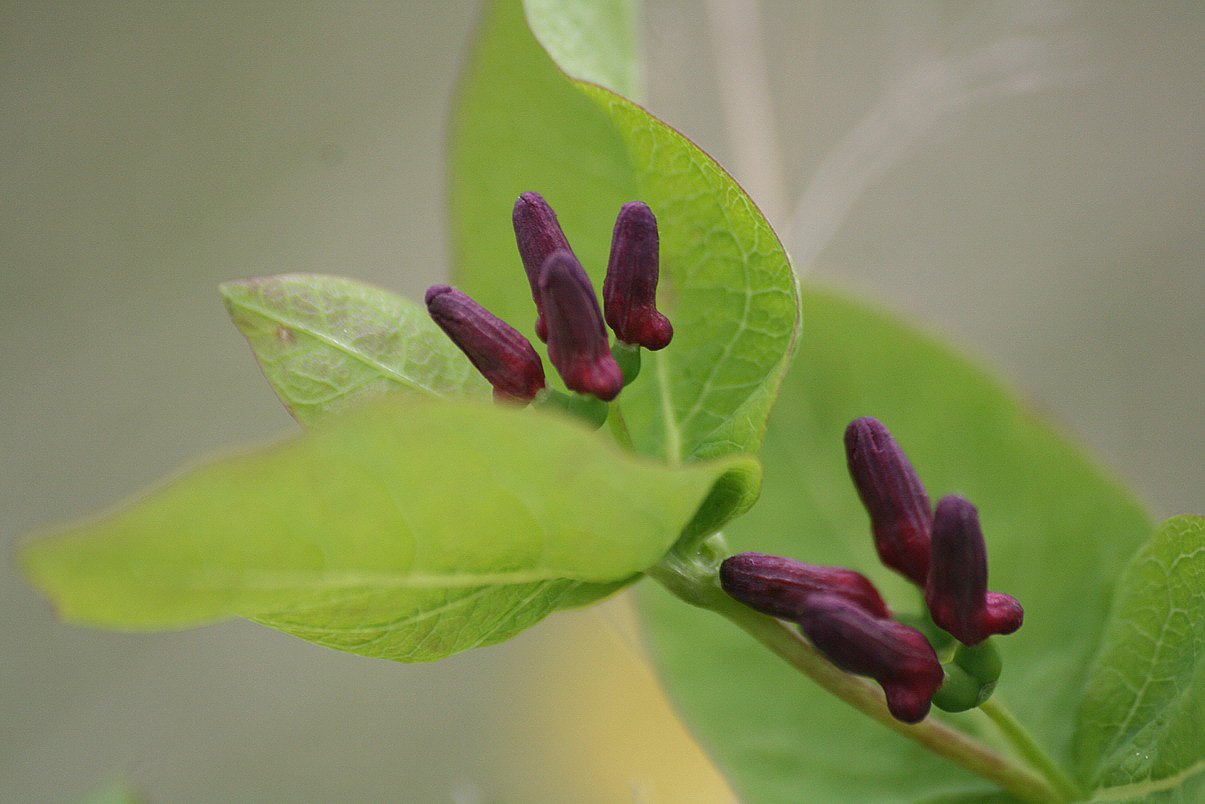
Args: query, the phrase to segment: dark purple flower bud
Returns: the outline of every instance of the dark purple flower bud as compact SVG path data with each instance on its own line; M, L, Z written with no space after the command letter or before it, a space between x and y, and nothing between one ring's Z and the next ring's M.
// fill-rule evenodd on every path
M928 714L933 695L942 684L944 673L933 648L923 634L916 629L893 620L877 618L838 595L809 595L800 613L800 627L812 643L835 664L846 671L875 679L883 689L889 710L896 719L909 723L919 722Z
M634 201L622 205L614 227L609 262L603 288L603 296L606 321L620 341L630 344L637 344L651 350L663 349L672 339L673 330L669 320L656 309L656 292L659 276L659 240L656 218L644 202Z
M560 226L555 212L538 192L529 191L520 195L513 208L512 220L519 252L531 288L532 296L537 308L536 335L545 343L548 339L548 331L539 284L541 271L546 260L555 251L573 252Z
M746 552L726 558L720 568L721 587L733 598L759 611L781 619L796 620L806 597L815 594L836 595L860 607L875 617L886 618L891 615L878 591L866 577L850 569L809 564L789 558L753 552Z
M556 251L548 257L542 269L539 284L548 330L548 355L569 389L594 395L605 401L613 399L623 387L622 373L608 346L608 339L593 286L577 259L569 251Z
M965 645L975 645L993 634L1008 634L1017 630L1023 622L1023 609L1017 600L1009 595L987 591L986 547L975 506L963 498L951 495L941 499L936 508L933 521L931 564L925 596L933 621Z
M530 343L523 335L462 292L446 285L433 285L426 291L425 300L429 313L434 321L465 354L482 375L493 385L495 398L507 398L524 401L532 399L546 384L541 360Z
M905 454L882 423L870 416L852 420L846 430L844 439L849 470L860 497L871 518L872 531L880 559L887 566L901 573L920 586L925 586L929 566L931 514L929 501L923 485Z

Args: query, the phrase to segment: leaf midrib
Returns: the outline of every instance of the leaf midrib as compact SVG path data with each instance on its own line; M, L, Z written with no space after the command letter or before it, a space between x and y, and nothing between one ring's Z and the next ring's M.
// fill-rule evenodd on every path
M656 373L661 414L663 419L666 437L665 442L666 459L671 465L676 466L680 464L682 459L682 436L674 415L674 409L669 377L669 362L663 350L654 352L656 366Z
M1093 792L1090 802L1124 801L1129 799L1167 790L1172 790L1180 786L1197 774L1205 771L1205 758L1173 775L1155 780L1149 780L1125 785L1102 788Z
M319 570L313 572L297 571L269 572L208 572L201 576L171 580L170 588L192 591L204 591L230 588L250 592L281 592L290 591L307 592L365 588L430 589L515 585L561 579L595 582L606 582L614 578L595 579L580 577L575 573L559 568L549 568L497 573L459 573L441 574L326 572Z
M257 305L233 298L229 294L224 294L229 302L273 322L300 331L342 353L378 371L383 377L413 390L424 392L439 398L447 398L446 395L432 388L422 385L392 369L379 361L353 349L350 345L316 331L303 324Z

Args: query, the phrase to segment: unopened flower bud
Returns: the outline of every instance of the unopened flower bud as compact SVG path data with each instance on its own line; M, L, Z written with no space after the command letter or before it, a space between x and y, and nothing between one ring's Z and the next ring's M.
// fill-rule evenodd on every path
M669 320L656 309L656 293L659 276L659 239L656 219L648 205L634 200L622 206L614 227L609 261L603 288L603 296L606 321L620 341L654 350L664 348L672 338L673 330Z
M891 715L902 722L917 723L929 713L932 696L942 684L944 673L932 646L920 631L893 620L877 618L844 598L832 595L809 595L800 612L799 625L811 642L835 664L848 672L871 677L882 686Z
M1010 595L988 591L986 548L975 505L963 498L951 495L940 500L934 513L932 533L932 552L925 598L934 622L966 645L975 645L991 635L1012 633L1022 625L1023 609L1017 600Z
M870 515L874 540L881 561L923 587L926 582L930 558L931 508L925 489L907 457L883 424L872 417L862 417L851 422L846 429L844 439L849 470L862 502Z
M942 684L932 698L932 704L942 711L954 713L967 711L977 707L990 697L993 688L988 688L957 665L951 662L943 666L945 676Z
M513 208L512 220L519 252L537 309L536 334L545 343L548 339L548 330L539 282L542 268L548 257L555 251L573 252L560 226L555 212L538 192L528 191L520 195Z
M539 283L548 330L548 356L569 389L594 395L605 401L613 399L623 387L622 373L609 348L607 334L594 290L583 268L570 251L554 251L546 260L541 271Z
M523 335L462 292L446 285L433 285L426 291L425 300L429 313L434 321L464 353L483 376L493 385L495 398L506 398L524 401L532 399L546 384L541 360L530 343Z
M875 617L886 618L891 615L877 590L867 578L856 571L844 568L808 564L789 558L753 552L745 552L725 559L720 568L721 587L733 598L759 611L782 619L797 620L806 597L815 594L836 595L860 607Z
M946 676L942 686L934 696L933 705L946 712L959 712L980 706L991 697L1002 671L1001 658L989 639L974 646L959 645L952 660L943 665Z

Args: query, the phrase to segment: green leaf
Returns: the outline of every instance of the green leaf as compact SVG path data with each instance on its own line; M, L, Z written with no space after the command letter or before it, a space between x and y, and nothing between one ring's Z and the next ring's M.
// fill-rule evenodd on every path
M947 493L965 493L979 508L988 544L991 588L1016 595L1026 609L1026 623L1016 634L996 640L1005 664L996 694L1060 762L1067 765L1075 705L1102 634L1117 575L1151 524L1125 491L989 375L941 342L889 315L820 288L806 286L804 310L808 331L774 412L761 455L765 473L761 498L755 508L725 530L730 548L788 555L810 562L851 567L871 577L898 613L920 611L918 590L877 562L866 516L849 479L841 440L846 423L860 415L876 415L891 429L912 460L934 500ZM658 588L641 589L651 645L672 697L743 799L754 804L808 800L832 802L982 801L983 781L847 708L720 617L687 607ZM997 741L994 730L980 711L943 717L958 727Z
M146 799L123 781L114 781L88 792L85 797L81 800L81 804L144 804Z
M1101 652L1094 665L1078 715L1075 751L1080 778L1096 793L1093 800L1172 801L1199 801L1205 798L1205 517L1181 516L1168 520L1133 558L1119 582L1119 593Z
M756 502L760 494L761 466L754 462L750 462L742 467L730 470L716 482L708 496L683 531L676 545L683 555L691 555L695 553L701 541L706 537L717 532L730 521L747 512Z
M634 3L629 0L524 0L527 20L532 32L540 43L561 68L578 79L598 84L630 98L640 99L643 80L637 32L638 16Z
M422 394L444 397L462 396L486 398L490 386L419 305L387 291L346 278L320 275L294 274L227 282L219 287L232 320L247 339L273 389L297 420L307 427L363 401L388 393Z
M462 86L451 135L450 193L457 280L469 293L517 327L530 331L535 313L514 241L510 215L515 198L527 189L541 192L555 208L574 249L597 284L602 281L614 220L622 202L638 198L648 203L658 217L661 239L660 307L674 323L675 339L665 350L646 354L640 378L619 399L638 451L675 463L699 457L756 451L798 330L798 301L793 273L776 235L748 197L718 165L690 141L624 97L592 82L625 73L621 61L630 49L624 38L611 50L600 37L620 26L573 32L585 19L580 2L534 2L526 8L533 28L549 48L547 53L529 32L518 0L488 2ZM601 66L584 56L587 52L610 59Z
M674 469L622 452L566 419L533 411L446 400L413 399L359 410L265 450L222 460L190 471L120 511L27 545L20 555L25 574L54 603L63 619L104 627L138 629L189 626L239 614L340 650L406 661L425 661L510 637L554 609L579 581L602 585L626 578L658 561L726 471L751 472L747 458Z

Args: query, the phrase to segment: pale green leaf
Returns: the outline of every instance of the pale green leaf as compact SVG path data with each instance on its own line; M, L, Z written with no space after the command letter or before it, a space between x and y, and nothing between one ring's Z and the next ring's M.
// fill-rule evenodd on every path
M247 339L266 376L283 403L302 424L309 426L363 401L391 392L449 397L486 397L490 386L419 305L386 290L341 277L306 274L292 274L228 282L219 287L232 320Z
M81 800L80 804L144 804L146 799L123 781L115 781L88 792L85 797Z
M674 341L663 351L645 354L641 377L619 397L638 451L677 462L710 455L756 451L799 326L795 278L777 237L750 199L714 161L677 132L611 89L565 75L599 77L574 48L564 46L570 34L548 35L548 16L578 7L576 3L533 3L527 8L534 27L566 72L561 71L528 30L518 0L502 0L488 3L464 80L452 129L450 187L457 280L480 301L524 331L530 332L535 313L514 242L510 213L516 196L527 190L538 190L554 206L575 251L597 284L602 282L614 219L622 203L636 198L648 203L658 218L661 237L661 278L659 305L674 324ZM581 18L572 12L555 20L559 31ZM596 31L588 36L592 47L601 47Z
M934 500L947 493L965 493L979 508L988 545L991 588L1016 595L1026 609L1025 624L1016 634L996 640L1006 665L996 694L1062 764L1068 764L1074 707L1103 632L1117 576L1151 524L1124 490L996 380L943 343L888 315L820 288L805 285L804 308L807 330L774 412L761 455L766 475L759 504L724 530L733 551L755 550L856 569L870 576L899 613L920 611L918 590L877 562L866 516L847 474L842 441L844 426L856 416L875 415L890 428L912 460ZM862 716L829 695L731 625L646 584L639 595L648 619L652 652L663 669L665 685L702 742L748 804L801 801L847 802L984 801L985 782ZM956 726L997 739L981 712L944 716Z
M751 472L747 458L674 469L619 450L559 415L447 400L411 399L354 411L273 447L196 468L117 512L29 544L20 552L24 571L66 620L113 628L145 629L189 626L239 614L340 650L407 661L424 661L508 638L550 612L578 583L607 584L626 578L658 561L726 471Z
M1181 516L1167 521L1133 559L1119 582L1119 593L1106 636L1079 709L1076 737L1077 766L1085 783L1096 792L1093 800L1174 801L1200 801L1205 794L1205 517Z
M524 0L528 24L538 40L562 69L578 79L598 84L633 99L639 99L642 94L642 61L639 51L637 9L631 0Z

